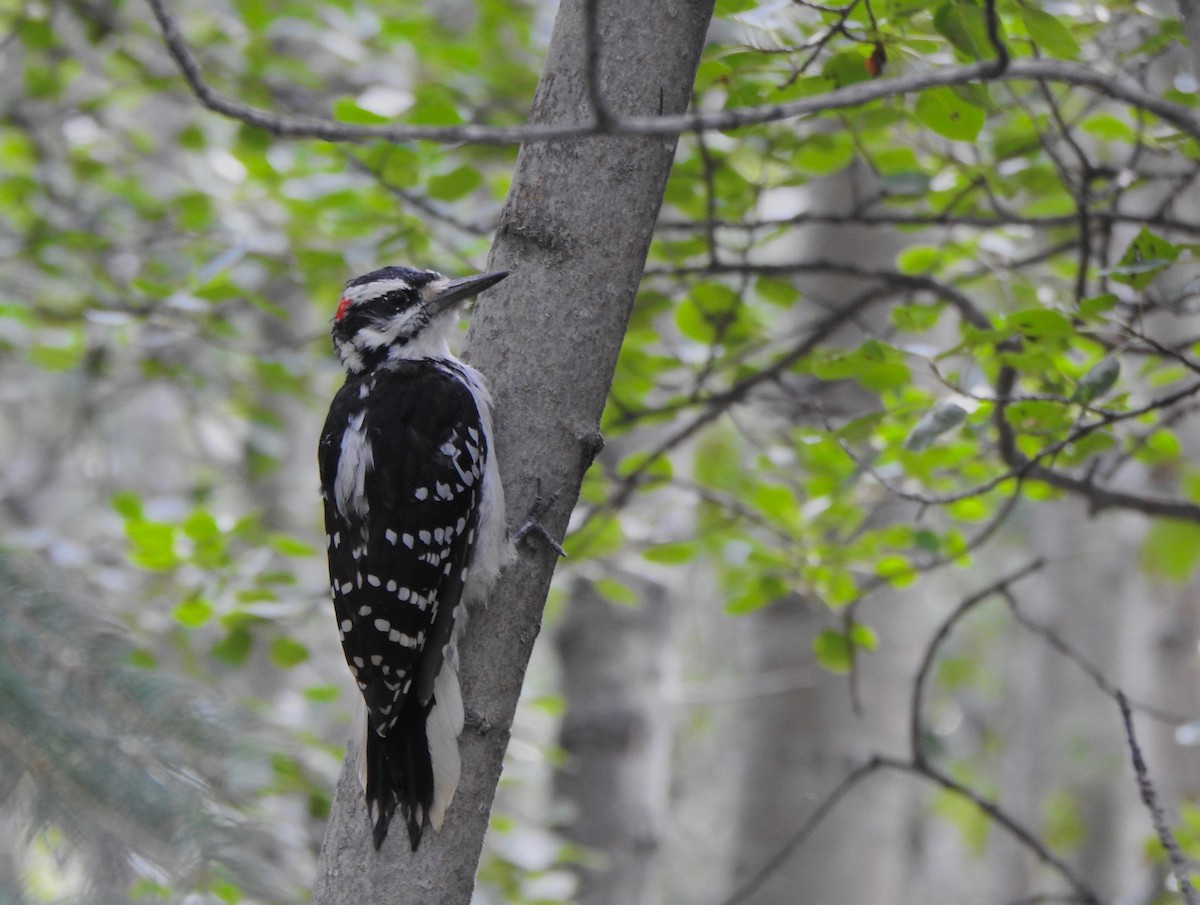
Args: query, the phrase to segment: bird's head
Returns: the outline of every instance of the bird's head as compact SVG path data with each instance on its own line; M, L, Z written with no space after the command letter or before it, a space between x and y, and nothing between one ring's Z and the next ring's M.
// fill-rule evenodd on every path
M388 266L348 281L341 295L332 326L333 343L346 370L355 373L378 366L390 360L440 357L448 354L447 340L458 304L497 283L508 275L507 271L490 272L458 279L449 279L434 271L424 271L402 266Z

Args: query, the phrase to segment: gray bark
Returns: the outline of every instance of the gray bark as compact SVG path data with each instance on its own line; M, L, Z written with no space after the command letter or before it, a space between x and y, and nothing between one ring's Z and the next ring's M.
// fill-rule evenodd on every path
M606 601L588 582L575 581L565 617L556 637L567 707L561 731L561 744L566 760L556 779L556 794L570 810L562 828L565 836L586 849L591 857L577 869L580 884L573 901L579 905L645 905L662 900L658 856L668 803L672 732L665 692L669 659L670 607L662 585L628 576L625 583L638 591L638 604L628 607Z
M579 141L526 146L522 149L489 265L515 271L478 309L468 339L471 362L489 377L496 404L496 441L512 524L520 524L536 499L538 486L560 495L543 520L553 536L562 536L582 478L599 445L598 426L674 154L676 139L599 137ZM522 557L502 575L489 609L474 615L462 647L462 681L469 723L462 739L463 776L442 833L428 833L418 854L408 854L402 833L393 833L379 854L371 846L362 794L352 764L343 767L313 890L313 905L347 902L468 903L523 676L536 635L554 565L554 554L536 542L522 545ZM646 4L638 0L602 0L596 13L601 46L599 80L608 105L616 113L635 115L673 114L686 109L714 0ZM537 124L586 122L591 116L585 72L585 0L567 0L560 8L529 120Z

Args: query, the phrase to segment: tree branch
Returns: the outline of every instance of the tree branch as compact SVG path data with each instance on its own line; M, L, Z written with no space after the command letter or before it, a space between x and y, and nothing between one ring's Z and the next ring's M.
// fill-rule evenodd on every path
M1187 862L1164 816L1139 745L1136 738L1130 706L1123 693L1118 690L1117 699L1123 720L1127 742L1141 798L1150 815L1158 838L1167 854L1171 869L1182 897L1188 905L1200 905L1200 899L1190 881Z
M1200 113L1155 96L1122 76L1104 74L1090 67L1059 60L1018 60L999 67L1000 58L963 66L950 66L886 79L852 84L823 94L790 102L699 113L645 116L611 116L604 124L607 134L674 137L683 132L725 130L780 121L822 112L856 107L877 100L916 93L935 87L961 85L978 81L1046 81L1078 86L1153 114L1193 137L1200 138ZM254 107L222 95L207 82L176 21L161 0L147 0L160 28L167 47L194 95L207 109L285 138L314 138L330 141L382 141L402 143L420 140L448 143L506 145L580 138L600 131L598 124L573 122L506 127L475 124L444 127L400 125L354 125L308 116L283 114Z
M909 742L911 756L914 764L923 767L926 763L923 740L925 730L923 709L925 688L939 649L959 621L978 605L992 596L1006 590L1009 586L1043 567L1045 561L1036 559L961 601L951 614L942 621L926 648L914 684L909 719Z

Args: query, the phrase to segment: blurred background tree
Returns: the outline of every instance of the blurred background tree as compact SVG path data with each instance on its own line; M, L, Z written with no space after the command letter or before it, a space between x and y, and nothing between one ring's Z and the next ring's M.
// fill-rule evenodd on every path
M482 901L892 903L1174 900L1178 887L1137 794L1113 689L1130 692L1152 778L1185 855L1200 855L1196 719L1200 489L1195 421L1200 371L1197 62L1191 4L853 0L845 5L721 0L694 88L695 128L684 132L601 429L609 443L586 478L546 616L549 633L528 679L476 893ZM521 2L217 1L171 7L211 87L275 123L204 111L165 46L158 20L142 2L0 2L0 546L0 895L17 902L301 901L311 881L354 698L330 622L316 491L315 436L339 375L325 329L343 280L382 263L407 263L463 274L483 267L555 16L553 5Z

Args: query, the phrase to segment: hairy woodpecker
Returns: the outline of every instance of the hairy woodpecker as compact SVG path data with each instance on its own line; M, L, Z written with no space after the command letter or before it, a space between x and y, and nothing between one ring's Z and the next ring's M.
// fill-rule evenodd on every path
M492 442L491 398L482 375L450 353L447 339L456 322L458 303L501 281L508 272L492 272L451 281L437 272L389 266L348 281L332 322L332 339L347 375L333 401L320 439L319 460L332 597L346 660L362 694L358 727L366 739L358 762L377 850L399 805L414 852L427 825L439 830L460 777L458 738L464 723L456 641L465 623L465 607L483 603L510 551L505 529L504 498Z

